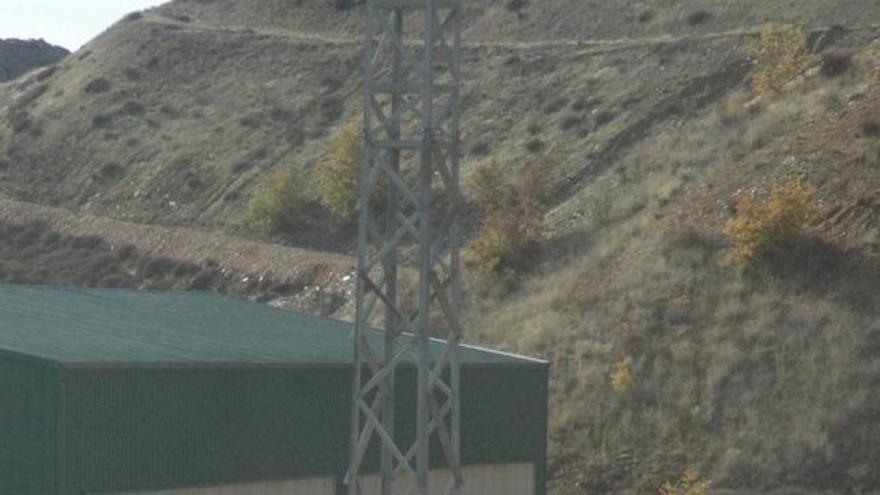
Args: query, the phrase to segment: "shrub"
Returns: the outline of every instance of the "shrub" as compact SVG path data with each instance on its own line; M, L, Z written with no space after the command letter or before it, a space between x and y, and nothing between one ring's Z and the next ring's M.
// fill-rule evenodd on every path
M519 11L527 6L527 0L510 0L506 5L507 10L511 12L515 12Z
M735 217L728 222L725 231L735 244L732 254L733 262L748 263L773 250L781 248L795 240L801 235L805 226L815 212L812 188L802 181L795 180L786 182L773 188L769 198L766 202L760 203L750 196L743 197L737 204Z
M146 111L146 107L142 103L135 101L127 101L123 106L120 111L124 114L131 116L137 117L145 115Z
M832 78L843 75L851 70L854 66L854 53L850 50L839 49L828 52L823 55L820 71L825 77Z
M470 178L469 184L475 203L482 211L485 214L498 211L501 207L503 197L506 193L507 187L500 162L493 160L484 163L477 167Z
M525 146L528 151L533 154L538 153L544 150L546 144L542 140L538 139L534 139L527 142Z
M84 92L91 94L96 94L105 93L111 90L112 87L111 82L104 78L97 78L90 81L84 88Z
M108 128L112 126L113 122L113 117L110 115L104 114L100 114L93 117L92 121L93 127L98 128Z
M330 142L326 157L320 165L316 172L316 184L320 201L322 205L335 215L346 220L352 220L360 194L360 178L363 155L362 132L362 124L354 123L341 127Z
M144 276L148 278L163 277L172 273L177 263L173 259L166 257L158 257L146 260L145 261L142 270Z
M632 390L634 383L631 367L632 361L630 358L624 358L616 363L613 370L610 375L611 384L616 391L620 393L627 393Z
M489 144L485 142L478 142L473 145L470 150L470 154L476 156L485 156L489 154L490 150Z
M689 467L684 473L678 482L674 483L666 482L661 486L659 491L660 495L705 495L711 483L700 479L699 472Z
M502 168L498 162L490 161L477 168L471 179L470 187L476 204L483 213L483 225L470 246L475 268L484 275L522 267L529 259L543 239L542 228L544 216L547 210L547 195L549 191L549 162L540 162L526 168L515 183L509 183L504 177Z
M756 70L752 79L753 88L760 94L780 91L783 86L805 70L809 62L808 31L802 26L777 26L769 25L762 28L757 38L748 43L745 48L747 53L756 61Z
M564 118L560 123L560 129L567 132L573 130L580 128L584 122L584 117L577 115L569 115Z
M553 114L558 112L568 105L568 100L565 98L557 98L550 103L544 110L544 113L548 115Z
M249 202L249 215L252 226L266 233L276 233L286 231L300 222L303 210L307 204L307 200L303 193L304 189L297 167L289 166L275 171L268 179L256 192Z
M704 23L710 19L712 14L707 11L703 10L698 10L693 12L687 16L687 22L689 26L696 26Z

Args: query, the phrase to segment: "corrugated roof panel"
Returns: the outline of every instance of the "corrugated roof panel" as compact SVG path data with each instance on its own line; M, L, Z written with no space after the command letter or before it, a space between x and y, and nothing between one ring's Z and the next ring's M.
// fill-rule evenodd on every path
M162 293L113 290L75 289L0 284L0 349L62 363L99 364L209 364L232 363L329 365L352 363L352 325L340 321L279 310L268 306L207 293ZM463 364L531 364L540 362L481 349L464 347L461 353ZM379 346L383 335L378 330L370 333Z

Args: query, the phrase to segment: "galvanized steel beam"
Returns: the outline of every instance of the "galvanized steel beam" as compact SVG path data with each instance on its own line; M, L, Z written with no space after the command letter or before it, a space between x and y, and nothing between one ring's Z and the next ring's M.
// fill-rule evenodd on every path
M367 0L367 26L364 57L364 153L359 204L357 301L354 343L354 365L349 471L346 480L349 495L366 495L364 483L368 458L378 445L381 495L429 495L428 476L432 441L438 445L451 474L442 494L458 495L463 482L460 459L460 377L459 348L462 332L459 315L460 293L460 234L459 215L462 204L459 165L459 94L461 67L461 0ZM415 440L406 444L396 432L394 412L397 370L406 365L416 370ZM399 271L403 253L415 253L418 277L417 307L411 312L400 303ZM384 307L384 337L381 344L367 338L367 327L376 321L378 307ZM429 339L438 339L446 345L440 356L429 356Z

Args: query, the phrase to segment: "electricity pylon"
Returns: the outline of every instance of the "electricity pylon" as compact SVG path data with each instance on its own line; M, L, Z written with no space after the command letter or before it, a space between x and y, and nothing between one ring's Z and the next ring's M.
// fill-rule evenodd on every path
M359 208L357 297L350 462L347 480L349 495L429 495L429 470L432 465L444 466L450 477L438 488L443 494L458 495L463 484L460 457L460 378L459 345L462 335L459 315L460 293L460 245L459 218L462 201L459 172L459 102L462 0L366 0L367 26L364 66L364 151ZM395 372L403 367L416 370L415 439L402 439L395 430ZM406 253L414 253L418 275L417 307L409 311L401 305L398 268ZM367 329L378 309L384 309L384 340L369 339ZM378 451L381 484L373 486L366 482L370 454ZM433 336L443 351L429 354L429 342ZM444 459L429 459L435 441Z

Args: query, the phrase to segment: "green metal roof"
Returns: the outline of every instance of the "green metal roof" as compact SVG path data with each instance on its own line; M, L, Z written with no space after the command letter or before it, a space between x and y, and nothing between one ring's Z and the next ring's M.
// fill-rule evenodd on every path
M352 325L341 321L284 311L264 305L208 293L165 293L112 290L77 289L0 284L0 350L65 364L147 365L152 364L224 364L349 365L352 361ZM460 353L463 365L544 365L541 361L465 346ZM370 335L379 349L383 340L380 330L371 330ZM440 343L433 343L435 352L439 352Z

